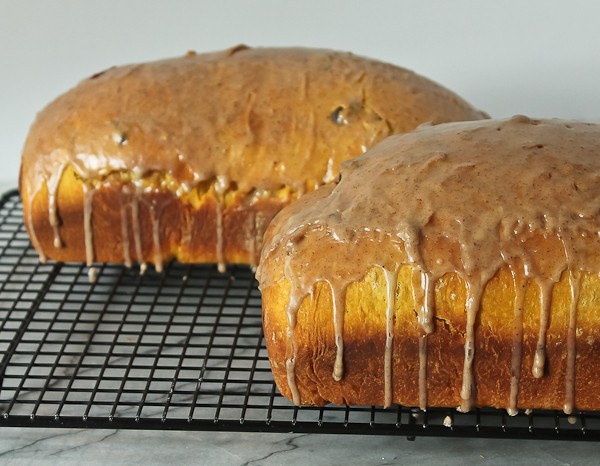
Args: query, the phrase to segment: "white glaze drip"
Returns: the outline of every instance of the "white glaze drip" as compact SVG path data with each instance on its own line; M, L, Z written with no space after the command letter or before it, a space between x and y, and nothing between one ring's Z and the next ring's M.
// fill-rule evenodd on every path
M59 229L60 223L58 216L57 197L59 184L66 166L63 162L59 167L56 172L51 175L47 180L48 198L48 206L49 222L53 230L54 238L53 243L55 248L61 248L63 245L60 235Z
M226 269L224 254L223 220L224 215L223 211L225 201L224 197L229 185L229 180L224 176L217 176L214 187L216 195L216 254L217 264L219 272L224 273Z
M515 270L511 268L511 273L515 297L514 306L513 338L512 347L511 372L511 378L509 404L507 411L510 416L515 416L518 412L518 400L519 386L521 375L522 354L523 346L523 306L525 290L525 283L519 283Z
M96 267L91 266L88 270L88 281L91 283L95 283L97 280L97 271Z
M396 305L396 290L398 278L398 271L391 272L383 268L386 279L387 298L386 319L386 336L384 360L384 407L389 407L393 402L392 367L393 365L393 345L394 323L394 316Z
M155 206L151 204L150 208L152 227L152 236L153 240L154 258L155 268L158 273L163 272L163 260L162 247L160 237L160 225L159 214Z
M534 378L540 378L544 375L546 352L546 335L548 328L551 309L552 285L550 281L545 280L545 281L539 283L540 301L540 321L538 339L534 356L532 371Z
M419 337L419 406L421 410L425 411L427 407L427 399L428 395L427 384L427 365L428 343L428 334L425 334Z
M89 268L88 275L90 282L95 282L96 278L96 271L93 266L94 260L94 242L92 222L92 212L93 204L94 188L85 183L82 183L84 195L83 203L84 221L84 237L86 257L86 263Z
M417 270L413 268L412 277L412 296L415 309L419 308L417 319L418 323L424 334L419 337L418 344L419 370L418 375L419 405L420 409L425 410L427 405L427 369L428 345L427 335L434 331L433 321L435 300L435 281L426 273L422 270ZM414 236L418 239L419 233L415 231Z
M577 306L579 298L580 286L580 280L571 270L569 279L570 283L571 301L569 311L569 322L567 338L567 350L565 386L565 398L564 411L567 415L572 413L575 405L576 361L576 344Z
M433 332L433 314L430 303L429 283L431 279L429 272L425 269L420 251L421 233L420 229L411 224L401 224L399 230L395 235L403 241L406 257L409 263L413 265L413 298L415 302L415 306L419 307L418 316L418 322L423 331L427 334ZM424 294L422 298L417 297L417 290L421 290ZM415 285L415 275L418 271L419 285ZM418 305L419 302L423 304Z
M461 392L461 399L460 412L469 412L473 404L474 392L474 382L473 365L475 354L475 324L477 315L480 307L483 290L483 286L487 281L482 282L480 277L472 282L467 282L467 288L466 311L467 315L465 345L464 343L465 355L463 369L463 378Z
M223 209L221 201L217 201L216 210L216 233L217 237L216 244L216 255L218 271L222 273L226 272L226 266L224 258L223 243Z
M135 249L136 252L137 260L140 264L140 274L143 275L147 269L147 265L144 259L141 236L141 232L139 216L139 188L136 187L131 205L132 225Z
M329 282L332 291L333 313L334 330L335 334L336 354L332 376L335 381L341 381L344 372L343 359L344 348L343 337L344 316L345 312L346 291L345 287L339 287Z
M129 190L125 185L122 189L121 205L120 209L121 225L121 229L123 252L123 259L124 263L127 268L131 268L132 262L130 251L130 247L129 230L127 210L128 208L128 204L125 199L129 197Z
M434 329L433 322L433 318L434 314L433 310L434 304L434 294L435 286L430 286L431 278L429 274L421 270L420 277L421 275L421 286L424 294L418 318L419 323L421 327L426 334L432 333Z

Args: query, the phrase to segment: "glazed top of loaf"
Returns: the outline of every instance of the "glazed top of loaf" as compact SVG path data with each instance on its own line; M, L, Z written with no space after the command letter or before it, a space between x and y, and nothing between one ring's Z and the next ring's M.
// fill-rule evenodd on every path
M188 188L201 181L222 177L244 192L278 189L286 185L301 192L308 181L317 185L335 178L340 163L363 152L375 142L391 133L408 131L422 123L476 119L484 116L454 94L432 82L407 70L347 53L299 48L282 49L239 46L222 52L197 55L192 53L180 58L112 68L94 75L54 101L40 113L32 127L23 152L21 181L35 190L44 182L52 182L65 164L71 164L85 180L101 178L112 172L127 171L139 178L155 172L166 173Z
M576 317L582 273L600 273L600 125L558 120L536 120L518 116L505 120L491 120L423 127L409 134L390 137L360 157L342 164L340 180L304 197L281 211L268 228L258 275L262 291L285 278L291 287L286 309L291 355L286 362L288 383L295 403L301 402L294 374L296 356L293 331L299 306L319 280L331 284L336 353L332 376L338 382L344 375L344 320L347 285L361 280L374 267L381 267L385 273L387 293L385 361L391 360L395 290L400 265L410 265L413 271L412 293L416 316L424 334L419 343L419 406L427 408L427 356L426 335L434 331L435 284L446 273L457 273L465 285L465 335L460 410L467 411L474 405L475 330L482 297L489 281L503 267L512 274L515 311L509 413L517 414L522 340L517 315L523 315L524 282L531 279L539 285L539 328L532 371L537 379L545 374L546 334L551 318L552 290L565 271L570 285L569 326L566 346L565 412L571 413L575 405ZM386 364L385 404L391 404L391 364Z
M374 265L393 271L401 264L412 264L432 282L449 272L459 272L475 297L503 264L511 266L544 283L555 283L565 269L598 273L600 269L600 125L558 120L536 120L518 116L509 119L445 124L420 128L411 133L390 137L360 157L342 164L340 181L308 195L279 213L267 231L258 275L263 289L281 278L281 269L291 282L295 302L307 294L316 281L325 280L340 288L359 279ZM431 323L424 314L420 320L426 330Z

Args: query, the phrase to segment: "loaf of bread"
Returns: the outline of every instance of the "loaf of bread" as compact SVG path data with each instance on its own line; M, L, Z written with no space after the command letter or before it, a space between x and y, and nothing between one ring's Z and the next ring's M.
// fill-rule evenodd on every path
M422 123L480 119L485 116L447 90L407 70L354 55L324 50L251 48L239 46L226 51L201 55L190 53L181 58L109 69L94 75L50 104L40 113L32 127L24 149L20 182L26 228L42 260L131 263L154 263L159 270L165 260L174 259L184 262L257 263L265 226L278 210L299 196L337 178L340 162L353 158L389 134L410 131Z
M258 276L263 297L264 332L275 381L281 392L299 405L347 404L388 406L393 403L421 407L456 407L465 412L476 406L506 408L511 415L528 408L600 410L600 125L558 120L534 120L520 115L511 119L443 124L388 138L363 155L342 165L340 180L306 196L279 212L267 230Z

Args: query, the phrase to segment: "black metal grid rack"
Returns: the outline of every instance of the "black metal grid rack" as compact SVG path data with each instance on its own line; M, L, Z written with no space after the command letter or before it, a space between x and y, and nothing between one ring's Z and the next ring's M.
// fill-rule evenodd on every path
M600 436L600 413L578 413L573 416L543 411L509 417L501 410L478 410L466 415L450 409L434 409L424 413L401 405L387 410L376 407L353 407L297 408L279 394L273 382L262 334L260 296L250 269L234 265L221 275L214 266L170 264L162 274L148 273L144 276L120 266L100 265L97 282L89 284L85 266L78 264L40 264L22 223L22 207L17 192L9 192L0 199L0 426L123 428L333 433L444 436L599 440Z

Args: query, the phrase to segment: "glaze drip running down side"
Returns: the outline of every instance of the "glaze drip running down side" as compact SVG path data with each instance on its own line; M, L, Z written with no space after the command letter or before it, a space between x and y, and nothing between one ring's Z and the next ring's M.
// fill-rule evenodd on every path
M393 326L393 318L396 306L396 290L398 278L398 274L397 269L391 272L384 269L386 280L387 299L386 316L386 336L384 362L384 383L385 387L384 400L384 407L390 407L393 401L392 386L392 364Z
M458 274L466 288L466 327L460 398L455 401L460 411L469 411L476 404L477 394L474 366L477 356L476 326L485 288L501 269L506 268L512 273L514 290L510 394L507 409L512 416L518 412L522 360L524 286L529 281L538 285L540 306L537 344L531 370L535 377L546 376L546 341L551 314L552 290L565 273L570 273L571 305L567 350L565 413L575 408L575 378L577 305L580 273L600 273L600 125L560 120L535 120L520 115L510 119L445 124L420 128L411 133L388 138L360 157L342 164L339 182L308 195L279 213L268 229L257 275L263 292L283 280L290 282L290 296L287 311L289 327L288 338L292 338L296 311L318 281L330 283L333 300L336 355L332 370L334 380L343 380L345 294L348 286L363 279L374 266L384 269L387 285L384 405L394 402L391 371L394 346L391 318L397 269L404 265L412 265L415 318L422 335L418 343L419 407L427 408L427 386L428 336L435 332L435 284L447 274ZM303 400L297 390L293 364L287 365L287 377L296 405ZM288 361L295 361L298 349L293 342L288 345Z
M575 378L576 374L575 370L576 356L576 338L577 308L580 290L580 282L579 277L574 276L572 271L569 277L570 283L571 299L569 309L569 322L567 340L567 365L565 385L565 404L563 409L566 414L571 414L575 406Z
M136 186L131 203L132 226L134 235L134 243L137 259L140 264L140 274L143 275L147 269L147 265L144 259L141 237L141 230L139 216L139 198L141 195L141 190L139 186Z
M512 416L518 414L518 397L519 385L521 378L521 372L523 345L523 308L525 288L524 284L520 283L515 270L511 268L511 275L515 297L514 306L513 336L511 362L511 380L509 401L509 405L506 411Z
M122 197L120 210L121 230L123 254L124 265L128 268L132 268L132 260L130 250L129 223L128 219L129 203L130 190L126 185L122 189Z
M54 235L54 248L62 248L62 242L59 230L59 221L57 203L57 195L59 183L67 164L62 164L55 173L50 174L46 183L48 191L48 204L49 222L53 229Z
M94 262L94 241L92 223L92 209L95 189L84 182L83 186L84 198L83 196L84 229L84 238L86 258L86 264L89 268L88 274L90 282L95 282L97 274L95 267L93 266Z

